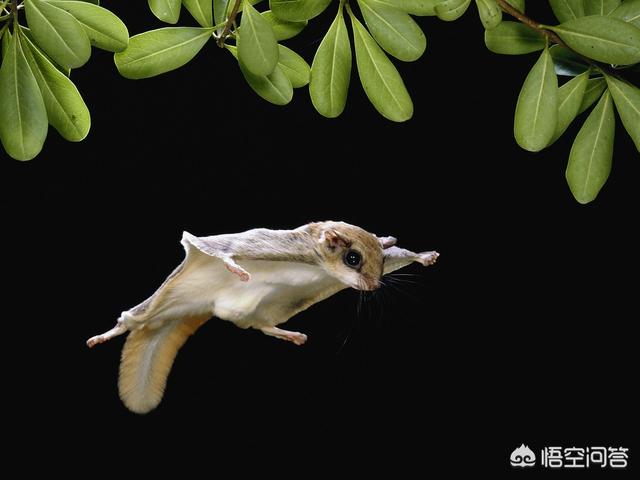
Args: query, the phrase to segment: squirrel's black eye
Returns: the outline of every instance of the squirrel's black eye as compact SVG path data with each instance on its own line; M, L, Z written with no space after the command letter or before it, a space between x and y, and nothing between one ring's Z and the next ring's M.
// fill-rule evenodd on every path
M350 250L345 254L344 259L344 263L348 266L352 268L356 268L361 264L362 258L360 253L354 250Z

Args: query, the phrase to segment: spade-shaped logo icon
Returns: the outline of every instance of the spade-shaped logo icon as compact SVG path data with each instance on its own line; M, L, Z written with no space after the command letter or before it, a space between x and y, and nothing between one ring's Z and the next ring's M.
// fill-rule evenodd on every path
M511 454L510 459L511 465L514 467L530 467L535 465L536 457L532 450L523 444L521 446L516 448Z

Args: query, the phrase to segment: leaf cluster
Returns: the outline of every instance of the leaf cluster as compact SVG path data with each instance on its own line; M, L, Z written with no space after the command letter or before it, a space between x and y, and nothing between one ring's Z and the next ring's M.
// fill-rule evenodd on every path
M640 151L640 89L624 79L625 72L636 67L640 61L640 0L548 0L559 25L529 25L506 20L485 31L485 43L490 50L496 53L513 55L542 51L524 81L517 102L514 121L514 136L519 146L528 151L537 152L550 146L563 135L574 120L585 112L589 112L573 142L566 170L566 179L573 195L581 203L588 203L595 199L610 174L612 165L615 130L615 111L620 117L623 125ZM559 78L566 80L560 85Z
M128 49L115 55L117 68L124 77L135 79L148 78L177 68L190 61L210 39L231 53L238 61L240 71L249 86L262 98L276 105L285 105L292 100L294 89L308 85L312 103L320 114L332 118L341 114L345 108L353 61L353 49L360 81L368 98L381 115L393 121L407 121L414 113L411 98L398 71L389 56L407 62L419 59L426 49L426 37L411 15L435 15L434 6L440 0L357 0L351 5L344 1L337 1L333 22L322 40L310 66L302 57L281 43L301 33L310 20L325 12L331 5L331 0L270 0L268 8L260 12L253 6L263 2L244 0L149 0L150 9L159 19L169 23L178 23L182 5L189 11L200 27L167 27L132 36ZM354 12L357 7L362 16L361 21ZM345 17L349 18L350 32Z
M53 0L26 0L22 3L12 0L0 1L0 34L2 61L0 69L0 141L8 154L18 160L30 160L40 152L47 136L49 124L56 129L62 137L69 141L79 141L85 138L89 131L91 123L90 113L71 77L71 70L83 66L90 59L92 46L113 52L123 51L127 48L129 36L126 26L116 15L99 5L99 1ZM19 16L23 10L26 22Z
M535 153L552 145L581 114L586 116L570 151L566 177L574 197L583 204L594 200L611 171L616 111L636 146L640 150L640 90L628 80L628 73L640 70L640 0L547 0L559 23L543 26L526 16L524 0L281 0L148 0L149 8L158 19L170 25L130 37L124 24L95 0L0 0L0 35L2 43L2 65L0 73L0 139L6 151L14 158L28 160L40 152L50 123L66 140L77 141L88 135L90 115L70 77L71 69L81 67L90 57L92 46L114 52L115 64L120 74L129 79L144 79L172 71L191 61L209 42L227 51L237 60L240 74L258 96L278 106L291 102L295 90L308 86L311 103L321 115L334 119L345 110L354 64L361 85L372 106L385 118L395 122L407 121L413 116L414 104L395 63L417 61L426 51L426 37L413 16L435 16L448 23L461 17L473 3L485 31L484 40L489 51L507 55L524 55L540 52L523 84L515 107L514 138L522 148ZM282 43L303 32L309 21L323 14L333 18L309 65L304 58ZM177 26L184 8L200 26ZM26 24L22 23L19 11L24 10Z

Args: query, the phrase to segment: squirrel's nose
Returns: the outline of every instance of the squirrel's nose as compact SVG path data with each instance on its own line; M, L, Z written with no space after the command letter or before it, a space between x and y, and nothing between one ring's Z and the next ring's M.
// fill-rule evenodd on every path
M366 290L370 291L375 290L381 287L382 283L379 279L374 279L366 281Z

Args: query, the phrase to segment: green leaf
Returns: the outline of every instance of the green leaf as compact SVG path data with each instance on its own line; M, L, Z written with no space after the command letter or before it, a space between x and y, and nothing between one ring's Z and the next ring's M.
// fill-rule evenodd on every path
M639 152L640 150L640 89L623 80L607 75L606 78L607 85L623 124L634 142Z
M229 0L227 3L227 7L226 16L230 18L232 11L235 4L235 0ZM248 2L252 5L256 5L262 1L263 0L248 0ZM241 2L238 9L238 12L242 12L244 7L244 1L241 0Z
M468 8L470 4L471 0L445 0L435 5L435 10L437 15L441 20L448 21L453 21L457 19L465 13Z
M606 81L601 77L593 78L588 80L581 105L577 114L581 114L594 104L599 99L606 88Z
M56 63L54 60L47 56L47 59L62 73L69 78L71 71L71 69L67 67L64 67ZM29 28L21 26L20 30L23 35L29 39L32 44L36 45L36 42ZM42 52L44 53L46 57L46 53Z
M481 21L485 29L489 30L494 28L502 21L502 11L495 1L497 0L476 0L476 3Z
M624 65L640 62L640 30L632 25L621 20L602 16L587 16L565 22L558 26L552 27L545 27L558 34L567 45L578 53L592 59L606 63Z
M189 62L202 48L211 37L213 28L179 27L166 27L136 35L130 38L128 47L125 51L116 53L114 57L117 68L122 76L132 79L139 79L152 77L178 68Z
M561 23L585 16L584 5L584 0L549 0L550 5L556 17Z
M211 27L214 25L213 20L212 0L182 0L182 3L199 25L203 27Z
M348 34L344 18L342 5L340 5L336 16L319 47L312 63L309 91L312 102L317 111L325 117L334 118L340 115L345 107L350 79L352 60L352 53Z
M494 53L503 54L516 55L529 53L543 49L545 45L544 37L535 30L519 22L503 21L496 28L485 31L485 43L488 49Z
M214 22L216 26L224 22L226 22L227 18L231 16L232 11L235 5L235 0L214 0L213 8ZM252 6L263 0L249 0ZM238 12L242 12L243 8L243 2L241 1L238 8ZM225 26L220 26L217 30L220 34L223 30Z
M297 35L306 27L308 23L306 20L301 22L294 22L283 20L276 16L270 10L260 13L268 22L272 28L277 41L287 40Z
M608 177L611 169L615 128L615 122L610 92L606 91L588 117L578 134L572 146L566 172L566 178L572 193L578 202L585 204L595 199Z
M217 25L225 21L227 17L227 11L229 0L213 0L213 5L214 23ZM218 33L222 32L222 27L218 28Z
M245 79L251 88L261 97L271 103L277 105L284 105L289 103L293 96L293 88L291 82L278 64L269 76L259 76L255 75L248 70L239 62L240 69ZM237 48L227 45L225 47L238 59Z
M17 160L29 160L35 157L42 149L48 130L46 110L41 92L25 57L19 34L13 34L11 38L0 69L0 124L0 140L6 151L11 157Z
M352 22L357 66L360 79L367 96L378 112L387 119L397 122L409 120L413 114L413 104L402 79L395 67L365 28L349 10L350 18Z
M59 65L69 68L78 68L89 60L91 53L91 47L89 39L82 26L72 15L49 3L41 0L25 0L26 18L35 42L43 50Z
M270 9L276 16L284 20L299 22L308 20L315 17L324 11L332 1L330 0L270 0Z
M531 70L526 78L519 95L515 112L514 129L514 135L518 144L526 150L534 152L540 151L550 143L556 129L558 112L557 93L557 78L554 71L553 64L549 51L545 48L540 57Z
M590 72L586 71L572 79L568 82L558 89L558 94L557 98L558 104L558 119L554 135L551 143L555 142L566 130L577 115L583 100Z
M86 3L90 3L96 5L100 5L100 0L80 0L78 1L82 1Z
M25 55L41 91L49 123L67 140L76 142L84 139L88 134L91 123L90 113L80 94L72 81L55 67L38 48L25 37L23 37Z
M640 29L640 0L626 0L609 15L613 18L616 18L632 24Z
M584 0L584 7L585 15L608 15L617 8L620 4L622 0Z
M391 8L395 8L415 16L436 16L435 6L443 0L377 0L377 2Z
M250 87L261 97L271 103L277 105L286 105L292 100L293 94L293 90L291 82L280 67L277 65L271 74L267 76L257 76L249 71L239 62L242 73Z
M4 31L4 32L1 39L1 54L2 58L6 57L9 46L11 41L12 35L8 28Z
M153 14L160 20L166 23L172 24L176 24L179 19L181 7L181 0L148 0L148 4Z
M112 52L123 51L128 46L129 34L126 26L115 14L104 8L82 1L54 0L48 0L49 3L73 15L83 28L93 46Z
M522 13L525 13L525 0L507 0L507 2L517 10Z
M278 45L279 49L279 56L278 65L290 81L293 88L299 88L308 84L310 80L310 67L306 61L299 55L290 49L282 45Z
M403 61L415 61L423 54L426 48L426 38L420 27L408 14L397 9L386 6L374 0L358 0L361 12L372 36L382 48L395 57Z
M550 49L554 64L555 70L557 75L568 76L576 76L588 70L589 66L584 63L583 59L571 51L559 45L553 45Z
M237 40L238 54L239 62L249 71L255 75L260 76L266 76L273 72L278 62L278 48L274 33L268 21L262 16L257 11L250 3L245 0L240 29L240 34Z

